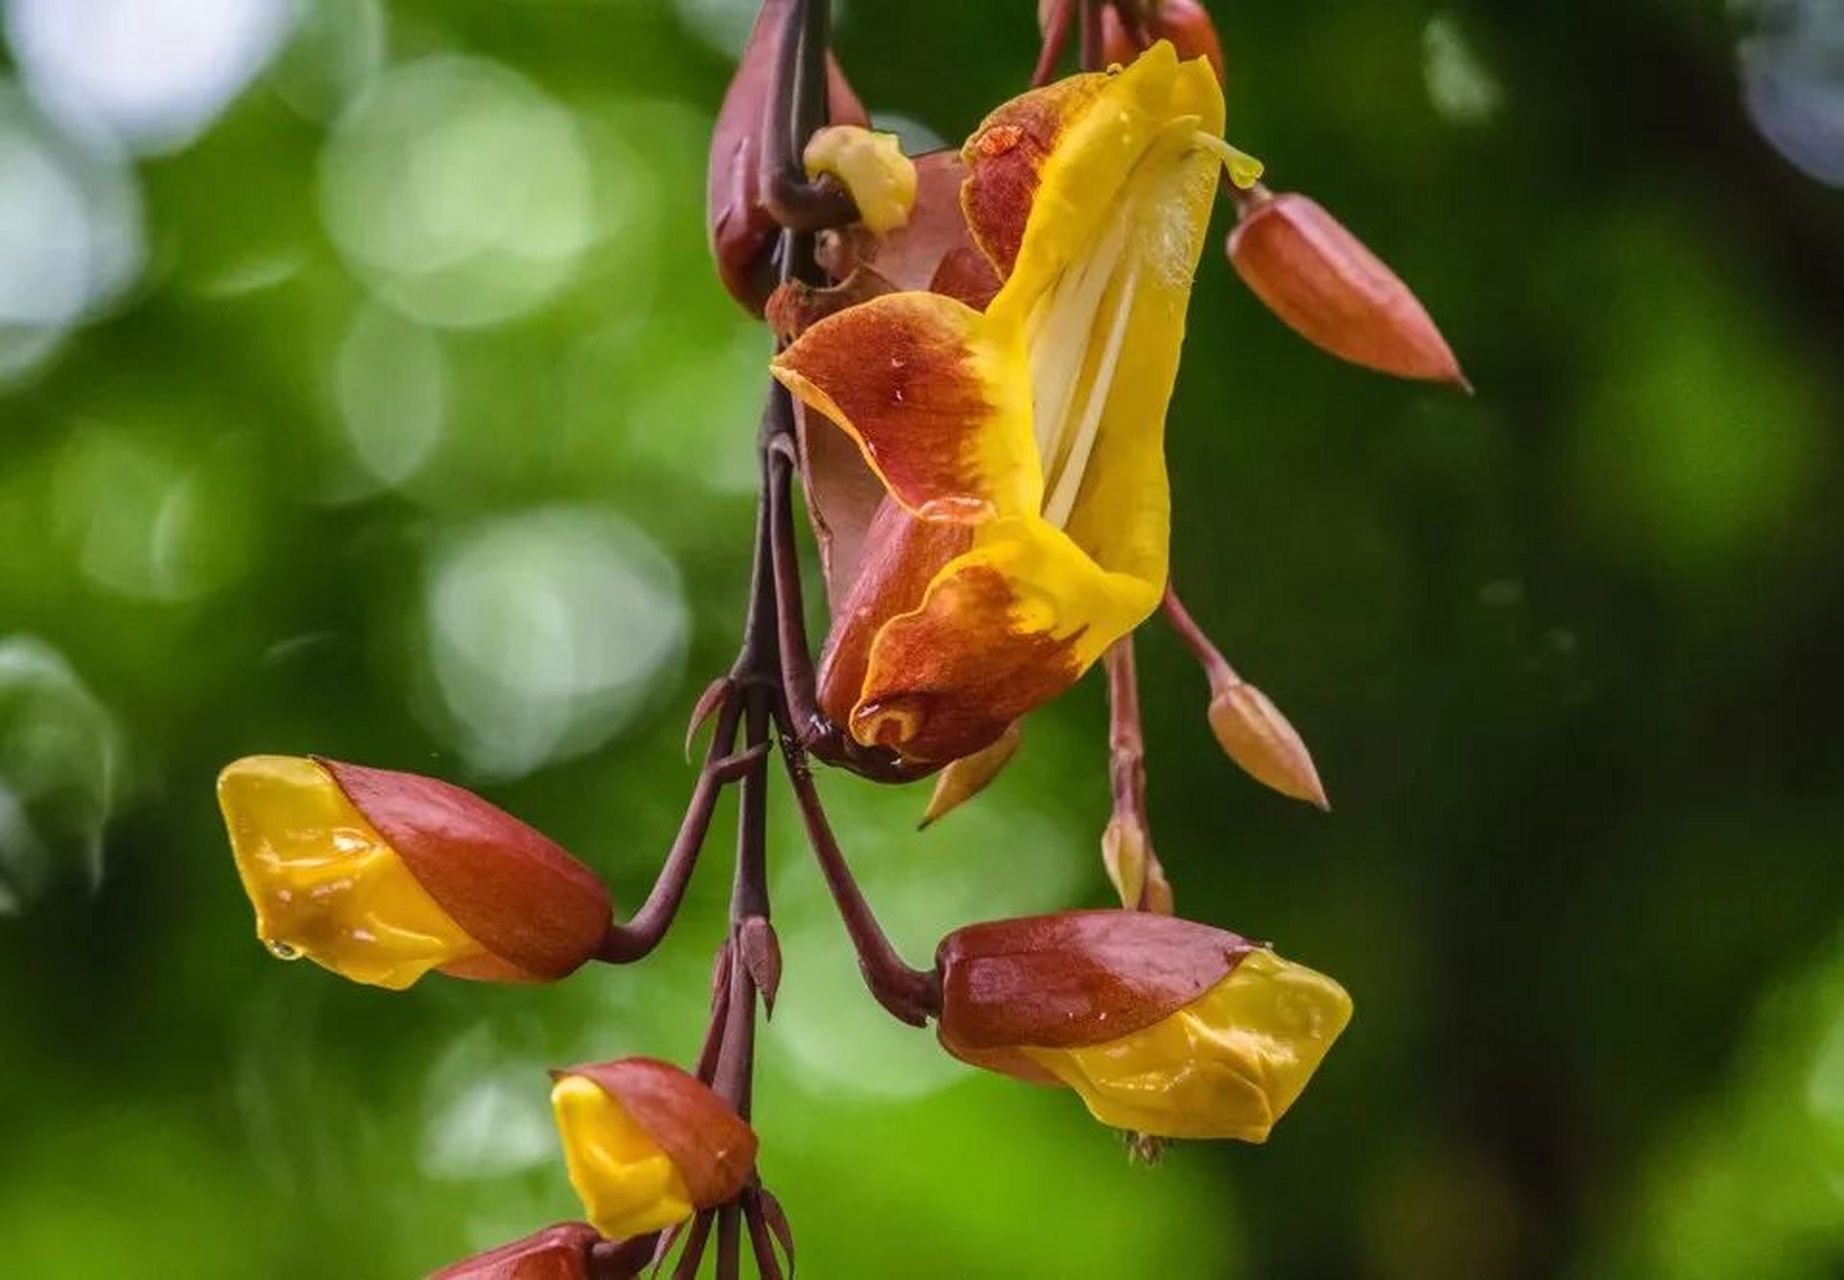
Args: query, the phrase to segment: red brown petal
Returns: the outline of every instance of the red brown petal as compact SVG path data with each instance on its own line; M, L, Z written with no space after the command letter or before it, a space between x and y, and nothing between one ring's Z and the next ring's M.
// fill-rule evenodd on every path
M968 140L961 154L970 176L962 190L962 207L972 239L992 262L1001 278L1010 274L1019 252L1042 169L1062 132L1105 87L1109 78L1104 75L1077 75L1017 97L991 113Z
M1009 725L1069 687L1081 674L1074 635L1059 637L1014 625L1019 599L1009 578L988 564L968 564L932 589L922 610L890 620L877 634L859 702L848 725L859 742L891 748L909 760L946 762L972 754L996 741Z
M862 559L846 592L834 595L834 623L822 653L817 693L822 709L839 724L847 724L862 695L873 643L887 620L917 608L934 576L950 561L971 547L973 532L967 526L918 520L892 499L884 498L871 522L863 544Z
M1227 931L1170 916L1143 911L1079 911L970 925L950 935L937 951L944 998L938 1032L943 1045L958 1056L996 1053L1021 1046L1048 1048L1077 1047L1115 1039L1152 1025L1197 998L1231 971L1256 945Z
M606 890L595 874L542 834L473 793L443 781L418 775L315 758L397 854L420 884L459 927L491 953L485 962L444 969L457 977L554 980L572 972L594 953L609 927L611 908Z
M583 1065L552 1074L584 1076L613 1096L670 1159L684 1181L696 1207L709 1208L732 1200L747 1182L755 1162L758 1144L753 1130L705 1084L677 1066L651 1058L635 1057L611 1062Z

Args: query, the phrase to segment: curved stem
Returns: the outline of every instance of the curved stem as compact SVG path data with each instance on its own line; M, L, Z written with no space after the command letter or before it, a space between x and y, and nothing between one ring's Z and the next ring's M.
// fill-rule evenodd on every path
M800 807L811 846L855 950L867 987L882 1006L899 1020L923 1027L929 1018L939 1016L941 999L939 976L935 972L915 970L904 962L882 929L851 872L832 831L804 755L797 748L783 753L786 771Z
M1043 41L1038 61L1033 71L1030 82L1032 88L1042 87L1050 82L1067 48L1075 23L1078 0L1057 0L1043 34Z
M784 229L807 233L852 222L858 217L854 201L844 187L831 177L809 182L801 156L807 139L826 120L827 36L830 20L828 0L796 0L785 9L777 46L777 64L773 89L764 118L758 186L763 207Z
M1167 622L1190 649L1203 667L1214 690L1241 684L1242 680L1194 619L1169 582L1163 598L1162 606Z
M596 957L608 963L629 963L645 957L660 943L675 917L695 869L714 814L716 801L728 779L720 766L733 748L741 709L729 700L720 709L717 722L700 774L678 833L644 904L626 924L611 926Z

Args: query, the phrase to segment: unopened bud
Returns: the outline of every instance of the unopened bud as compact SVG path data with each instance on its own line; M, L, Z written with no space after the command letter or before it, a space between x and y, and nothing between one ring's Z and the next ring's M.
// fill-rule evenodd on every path
M1228 255L1243 280L1271 311L1307 340L1342 359L1400 377L1450 383L1471 391L1451 349L1419 300L1388 267L1317 203L1304 195L1259 193L1241 206L1241 220L1228 239Z
M1216 688L1207 714L1213 731L1228 756L1250 776L1286 796L1312 803L1323 810L1330 810L1329 802L1311 756L1298 731L1259 688L1242 680Z
M602 1237L587 1223L574 1222L555 1225L520 1239L454 1263L432 1274L427 1280L590 1280L589 1261L591 1251Z
M998 775L1014 756L1022 741L1021 722L1013 722L994 743L970 755L951 762L941 772L919 828L926 828L983 791Z
M696 1212L731 1201L742 1189L753 1170L758 1140L746 1122L704 1083L676 1066L648 1058L630 1058L553 1072L552 1106L565 1153L567 1172L592 1224L611 1240L640 1235L682 1223Z
M771 250L780 228L760 201L761 138L777 71L780 35L792 0L765 0L721 106L712 139L707 172L707 219L711 249L720 279L732 296L753 314L759 314L775 283ZM828 57L828 115L832 124L865 124L869 119L835 59Z
M1124 908L1138 909L1147 883L1149 843L1144 825L1136 815L1116 811L1103 831L1102 854L1105 868Z
M472 793L437 779L315 758L254 755L232 763L218 777L218 795L240 878L256 912L258 935L279 959L305 957L354 981L402 990L433 969L458 977L519 983L563 978L595 954L608 930L611 904L596 875L540 833Z
M1077 1091L1095 1118L1116 1127L1164 1137L1231 1137L1260 1142L1298 1096L1351 1016L1350 998L1337 983L1242 938L1201 924L1143 911L1087 911L965 926L944 940L936 955L943 997L937 1035L947 1051L974 1065L1039 1083L1061 1083Z

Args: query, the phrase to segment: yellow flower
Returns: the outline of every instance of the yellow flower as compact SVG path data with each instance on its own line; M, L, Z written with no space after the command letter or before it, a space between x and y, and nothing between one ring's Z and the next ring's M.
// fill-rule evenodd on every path
M1025 1055L1080 1095L1095 1118L1115 1127L1172 1138L1234 1138L1261 1143L1303 1090L1331 1044L1350 1018L1350 997L1333 980L1263 949L1250 953L1207 993L1143 1030L1093 1045L1060 1049L1024 1048Z
M596 876L536 831L470 793L435 779L304 757L252 756L232 763L219 775L217 791L240 880L256 912L258 937L281 959L307 958L356 982L405 989L433 969L461 977L503 981L535 981L561 978L592 956L607 930L610 912L606 892Z
M690 1192L671 1160L637 1123L618 1100L584 1076L566 1075L555 1083L551 1097L556 1122L564 1147L569 1179L584 1205L587 1219L605 1236L615 1240L655 1231L688 1218L693 1212Z
M703 1082L676 1066L649 1058L632 1058L556 1071L551 1100L571 1183L583 1204L588 1220L606 1237L618 1239L659 1230L690 1218L694 1212L729 1202L744 1188L753 1168L758 1141L749 1126Z
M1123 70L1074 77L1018 98L991 114L962 149L968 176L959 196L970 234L1004 281L983 312L935 292L900 292L877 297L815 324L774 361L773 372L799 400L849 433L892 498L913 520L941 528L949 558L912 557L907 582L882 590L871 636L842 644L829 665L837 715L857 740L922 761L954 760L988 745L1022 714L1068 687L1109 645L1155 609L1167 575L1170 500L1161 442L1192 281L1222 165L1252 182L1244 157L1222 141L1223 98L1206 61L1181 62L1164 42Z
M257 756L238 761L222 772L217 785L239 875L256 912L258 937L280 958L303 956L354 981L396 989L405 989L433 968L481 954L482 950L441 908L322 767L305 757Z
M948 1051L972 1064L1038 1083L1066 1085L1078 1093L1094 1116L1104 1123L1160 1137L1265 1140L1274 1124L1294 1103L1351 1017L1351 999L1338 983L1231 933L1183 919L1142 911L1077 911L969 925L944 939L937 957L943 991L938 1036Z

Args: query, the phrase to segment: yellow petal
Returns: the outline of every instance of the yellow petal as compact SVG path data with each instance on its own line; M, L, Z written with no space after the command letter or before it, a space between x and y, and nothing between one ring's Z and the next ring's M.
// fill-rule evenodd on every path
M256 912L258 937L281 959L305 957L356 982L396 989L407 988L431 969L483 955L483 948L459 928L417 881L395 851L359 813L326 770L311 759L259 755L234 762L220 773L217 790L239 876Z
M1223 979L1195 1001L1152 1026L1113 1041L1072 1049L1023 1048L1026 1056L1078 1092L1096 1119L1111 1126L1171 1138L1232 1138L1265 1142L1273 1125L1295 1101L1352 1014L1349 996L1335 981L1262 949L1249 954Z
M834 125L817 130L804 149L803 160L810 179L829 173L839 180L852 195L861 222L873 232L889 232L905 225L916 199L918 182L915 164L903 154L897 136L852 125Z
M639 1125L616 1098L582 1075L563 1075L553 1086L551 1097L555 1121L563 1143L568 1177L584 1206L587 1218L606 1238L621 1239L662 1229L691 1217L693 1200L682 1177L668 1156Z

